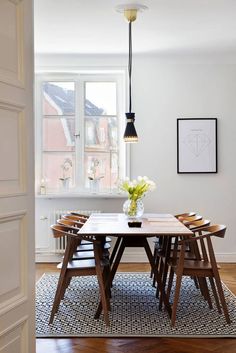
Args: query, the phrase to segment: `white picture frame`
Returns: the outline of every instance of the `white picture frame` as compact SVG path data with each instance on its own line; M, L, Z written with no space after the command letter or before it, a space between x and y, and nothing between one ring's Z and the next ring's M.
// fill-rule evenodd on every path
M217 118L177 118L177 173L217 173L218 169L217 162Z

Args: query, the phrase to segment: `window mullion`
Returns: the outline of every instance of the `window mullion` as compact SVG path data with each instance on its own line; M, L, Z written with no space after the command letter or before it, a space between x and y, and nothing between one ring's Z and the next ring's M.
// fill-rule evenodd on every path
M84 189L84 83L80 75L78 76L76 95L76 134L80 135L76 138L76 167L77 185L80 189Z

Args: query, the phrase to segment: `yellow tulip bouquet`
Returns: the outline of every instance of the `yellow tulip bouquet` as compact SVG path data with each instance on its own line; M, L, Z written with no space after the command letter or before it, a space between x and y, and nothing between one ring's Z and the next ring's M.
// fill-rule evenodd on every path
M129 202L126 202L126 205L124 205L124 211L127 215L131 217L136 217L140 215L137 215L137 202L142 199L143 196L149 191L155 190L156 184L146 176L138 176L138 178L136 179L130 180L129 178L125 178L124 180L120 182L119 187L120 190L126 192L128 195Z

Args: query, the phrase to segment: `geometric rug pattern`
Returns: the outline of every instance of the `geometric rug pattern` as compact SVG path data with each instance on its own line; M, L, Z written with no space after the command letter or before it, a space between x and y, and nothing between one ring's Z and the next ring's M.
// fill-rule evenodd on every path
M71 282L60 305L58 312L55 316L53 324L49 325L49 318L59 277L58 273L44 275L38 282L36 286L36 337L136 337L236 337L236 298L223 283L223 285L231 321L231 325L227 324L223 314L219 314L213 300L213 309L210 310L207 303L196 288L192 279L187 277L183 278L175 328L171 327L169 316L165 310L159 311L158 306L159 302L155 295L155 288L153 288L149 273L117 273L113 281L110 318L110 327L105 326L102 314L99 320L95 320L94 316L98 303L99 291L96 276L82 277L74 277Z

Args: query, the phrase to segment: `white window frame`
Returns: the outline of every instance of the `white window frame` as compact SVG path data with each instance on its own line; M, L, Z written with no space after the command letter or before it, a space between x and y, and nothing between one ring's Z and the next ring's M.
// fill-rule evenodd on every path
M75 106L75 120L76 122L75 133L80 135L79 140L76 144L75 151L76 161L75 180L76 188L71 188L67 191L68 196L78 194L91 194L91 191L84 186L84 160L83 160L85 151L84 140L84 123L85 119L84 110L84 101L85 97L78 92L85 92L84 86L86 82L104 82L115 81L117 85L117 110L118 128L119 172L119 178L123 178L130 175L129 162L130 148L123 142L123 133L125 126L126 85L126 74L124 69L120 69L112 71L88 69L74 72L40 72L36 73L35 86L35 114L36 118L35 127L35 139L36 143L35 148L36 152L35 157L36 164L35 168L36 180L36 194L40 194L40 189L41 181L44 176L42 174L42 158L43 154L42 141L42 136L43 132L42 125L43 118L42 103L42 83L46 81L62 82L63 81L75 82L75 90L76 94L75 99L78 102ZM62 189L53 189L51 190L46 188L46 195L53 194L57 195L63 193L65 197L65 194ZM119 194L119 190L115 187L114 189L100 190L99 194ZM80 149L83 153L78 153Z

